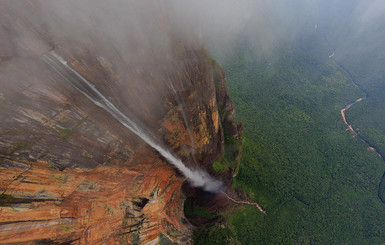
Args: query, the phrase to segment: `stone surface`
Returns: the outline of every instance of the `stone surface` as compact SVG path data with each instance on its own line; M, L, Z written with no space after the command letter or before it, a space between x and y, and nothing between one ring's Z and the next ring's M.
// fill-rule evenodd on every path
M127 62L120 54L108 52L114 47L106 46L105 40L96 39L86 45L84 41L70 36L60 36L51 29L55 22L46 23L41 5L27 1L5 1L0 4L0 45L0 71L0 243L47 244L60 243L85 244L141 244L158 243L160 238L180 243L188 243L192 227L184 217L183 208L185 197L181 189L184 177L151 147L73 87L41 59L41 55L53 50L63 56L70 66L82 75L115 104L117 108L140 124L146 131L176 154L190 167L197 166L213 173L212 166L213 161L221 158L224 150L223 124L230 125L232 136L237 137L241 129L235 122L233 105L229 98L223 71L213 63L202 45L197 45L170 37L173 43L166 51L157 53L141 63ZM160 22L161 29L168 25Z

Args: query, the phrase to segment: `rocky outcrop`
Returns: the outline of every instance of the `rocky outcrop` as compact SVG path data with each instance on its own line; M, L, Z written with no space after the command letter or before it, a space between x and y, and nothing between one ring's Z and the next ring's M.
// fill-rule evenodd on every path
M72 242L76 244L96 244L109 243L134 244L138 242L145 244L149 242L157 241L160 234L165 234L173 240L182 239L188 232L188 227L184 222L181 207L183 203L183 197L180 191L181 179L175 176L173 169L163 162L158 163L162 167L153 167L154 158L145 157L141 167L119 168L108 166L102 166L93 170L69 169L63 170L53 169L45 162L38 161L30 164L28 170L20 171L18 167L9 167L1 174L2 182L6 182L5 189L1 197L1 220L0 235L2 243L15 243L29 241L55 243Z
M183 207L184 197L180 190L183 178L176 176L174 168L167 163L155 152L103 111L90 103L86 98L77 97L82 100L75 105L71 99L75 97L77 91L73 91L73 97L68 97L52 87L35 87L42 84L38 83L32 88L20 90L7 89L3 94L1 106L0 161L0 242L5 243L13 243L29 241L53 243L65 242L69 241L82 244L96 244L120 242L124 244L153 242L157 240L160 234L177 241L189 236L189 227L183 219ZM15 71L19 70L16 61L11 63L15 67ZM5 85L5 80L0 81Z
M234 139L240 139L242 127L235 123L233 105L228 95L224 74L218 65L214 64L202 46L180 40L171 35L171 44L167 51L159 52L140 62L129 62L118 52L110 52L115 46L106 46L107 41L96 38L90 43L68 36L60 36L47 26L55 22L46 23L40 6L29 1L19 2L10 1L2 3L1 23L14 23L0 27L0 43L5 43L0 50L0 237L0 243L51 244L148 244L169 241L184 243L189 241L192 227L184 217L183 208L185 197L181 189L184 177L151 147L77 90L62 76L43 61L40 57L51 49L60 54L69 65L88 80L113 102L116 107L143 127L161 143L167 146L190 167L199 166L214 174L212 163L216 160L224 161L224 146L227 133ZM230 165L229 172L234 172L236 168Z

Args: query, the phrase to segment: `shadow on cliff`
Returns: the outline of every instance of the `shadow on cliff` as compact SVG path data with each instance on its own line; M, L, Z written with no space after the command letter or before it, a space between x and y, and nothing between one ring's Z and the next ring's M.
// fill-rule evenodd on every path
M182 190L186 196L186 200L184 206L184 212L185 216L193 226L200 227L207 224L211 224L226 223L226 219L221 215L224 213L232 213L238 210L241 206L234 203L227 198L226 194L230 196L235 197L238 199L248 199L247 194L241 189L232 187L230 182L225 183L223 189L217 193L207 192L200 188L192 187L186 180L182 186Z

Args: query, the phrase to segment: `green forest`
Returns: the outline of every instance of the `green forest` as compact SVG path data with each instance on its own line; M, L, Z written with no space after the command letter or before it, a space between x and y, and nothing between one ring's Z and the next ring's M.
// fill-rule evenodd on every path
M267 212L265 216L254 207L244 207L229 219L236 232L237 239L243 244L379 244L385 241L383 222L385 218L385 206L378 197L378 189L381 178L385 170L385 164L375 152L368 149L367 144L348 130L341 117L340 110L351 102L366 94L354 84L352 75L338 63L329 57L329 47L314 31L293 42L276 43L271 53L259 53L252 39L240 38L233 52L220 62L226 73L230 95L235 104L237 120L244 122L244 135L243 152L240 169L233 185L243 187ZM375 144L384 144L378 148L384 152L385 140L380 119L367 121L360 115L370 103L385 104L380 101L368 101L353 106L354 110L347 112L348 118L353 120L353 124L368 125L358 132ZM378 118L385 110L378 109Z

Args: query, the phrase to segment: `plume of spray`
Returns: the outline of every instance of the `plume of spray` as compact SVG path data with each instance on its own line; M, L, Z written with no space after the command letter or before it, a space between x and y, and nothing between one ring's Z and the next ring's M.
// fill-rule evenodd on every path
M135 122L122 112L98 90L95 87L95 86L75 70L69 66L65 60L53 51L41 57L48 65L73 86L84 95L90 99L94 104L102 108L110 114L124 126L130 130L158 152L180 171L181 171L188 181L195 187L199 187L207 191L216 193L221 191L223 184L221 181L215 179L205 171L199 168L191 169L186 166L183 162L169 151L160 143L148 133L149 131L144 129L143 127L139 127L138 122Z

